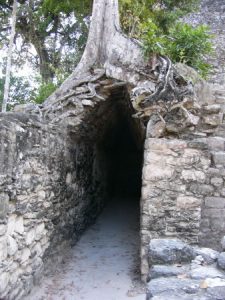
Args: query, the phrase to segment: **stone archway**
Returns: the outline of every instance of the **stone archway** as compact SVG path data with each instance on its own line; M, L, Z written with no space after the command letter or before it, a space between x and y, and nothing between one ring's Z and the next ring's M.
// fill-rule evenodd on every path
M119 27L118 0L95 0L94 14L89 41L83 57L76 70L52 96L41 106L29 106L19 113L10 113L0 116L1 146L0 240L0 258L5 261L0 267L0 298L19 299L29 292L32 286L43 274L44 267L49 264L55 265L59 253L78 240L85 228L93 222L102 210L107 189L105 161L99 158L108 146L105 140L115 133L106 126L111 122L116 129L118 114L114 112L116 102L121 104L119 109L127 119L126 128L132 128L134 144L141 146L145 139L142 179L141 212L141 270L144 281L149 271L148 258L148 245L151 238L179 237L191 243L207 243L208 232L218 232L222 236L223 229L213 231L209 223L214 219L211 208L216 206L216 214L223 206L223 198L218 199L218 195L223 195L223 179L224 140L214 136L223 116L220 115L220 105L210 105L205 100L197 102L192 87L166 57L159 57L158 70L151 70L142 56L140 45L122 34ZM118 127L124 131L124 124ZM224 223L224 216L219 219ZM146 134L143 124L147 127ZM115 184L115 179L110 181ZM136 118L130 118L134 114Z

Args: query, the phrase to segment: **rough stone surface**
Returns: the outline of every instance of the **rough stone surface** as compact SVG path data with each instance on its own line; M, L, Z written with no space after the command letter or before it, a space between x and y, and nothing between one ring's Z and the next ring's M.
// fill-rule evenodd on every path
M218 262L219 269L220 268L224 270L225 270L225 252L223 252L219 254L217 262Z
M149 243L152 239L161 237L180 238L193 244L198 244L201 231L202 214L201 212L205 197L214 192L214 187L208 184L208 170L211 166L210 151L208 150L207 139L201 138L195 140L189 141L174 139L170 140L165 138L158 139L152 138L148 138L145 142L145 147L143 173L141 208L142 208L141 217L141 236L142 248L141 252L142 262L142 274L146 274L149 268L148 255L148 247Z
M0 227L0 299L21 299L22 295L27 294L33 286L33 280L42 276L43 270L55 265L57 261L58 253L67 247L76 242L87 225L93 222L103 206L104 188L101 178L102 174L100 170L97 150L91 142L77 142L69 131L61 127L57 128L39 121L36 117L19 114L10 114L6 117L0 116L1 147L0 164L1 162L0 179L0 216L1 220ZM95 196L92 195L95 190Z
M192 247L191 247L179 240L175 239L153 239L150 241L149 250L149 261L150 265L155 264L173 264L177 263L178 264L182 262L189 262L194 258L195 254Z
M209 248L200 248L196 247L194 250L196 254L201 256L203 258L204 262L204 264L208 264L207 265L215 263L218 257L219 253L219 252Z
M186 300L204 300L225 300L225 272L217 268L217 264L215 262L218 255L215 250L195 247L191 250L198 255L190 263L170 265L152 265L149 272L149 282L147 286L147 300L165 300L169 299L173 300L177 299ZM214 263L209 266L205 264L206 260L201 256L199 254L201 253L209 257L214 259ZM149 252L149 261L154 261L155 253ZM170 256L174 253L176 257L176 249L174 246L171 250ZM161 249L157 247L158 256L161 256ZM170 243L171 240L165 239L164 243ZM159 246L163 241L158 240ZM180 243L184 244L181 240ZM223 254L222 252L219 256ZM156 243L155 239L154 243ZM152 256L153 253L153 260Z
M163 277L168 277L181 275L185 273L187 271L185 267L184 266L176 265L153 265L150 269L149 274L148 281L156 278Z
M103 93L90 99L89 83L85 82L74 89L71 94L61 95L48 111L48 105L41 110L36 106L17 107L17 112L0 115L0 142L1 146L0 165L0 261L4 260L4 264L0 264L0 274L4 274L1 287L0 298L19 299L30 290L35 279L41 277L44 266L57 264L59 252L76 242L86 227L93 222L103 207L106 190L105 181L107 175L105 161L98 144L104 137L105 124L112 127L118 121L110 116L114 113L113 103L123 96L124 100L123 109L131 115L128 91L130 86L111 91L105 89ZM220 31L216 38L217 57L221 60L213 60L217 69L211 79L212 85L207 84L201 79L198 84L198 102L195 109L199 112L198 116L192 116L192 122L184 128L179 120L180 114L174 114L176 122L164 124L161 119L147 125L147 133L145 143L142 178L141 217L141 273L145 279L149 271L149 242L157 238L179 238L191 244L198 244L220 250L220 242L225 230L225 123L224 119L225 105L224 75L223 32L224 28L223 3L219 1L202 0L202 12L195 16L195 24L207 20L213 32ZM195 264L213 264L216 260L213 254L199 251ZM169 255L170 262L186 260L186 254L179 250L175 256ZM108 84L107 88L115 82L110 77L96 83L96 88ZM211 293L218 293L219 298L223 287L211 286ZM180 292L188 300L191 296L178 289L175 293L174 300ZM191 299L208 299L209 295L200 294ZM64 111L62 103L68 103ZM171 290L167 295L171 299Z
M225 235L221 240L221 244L222 250L225 250Z

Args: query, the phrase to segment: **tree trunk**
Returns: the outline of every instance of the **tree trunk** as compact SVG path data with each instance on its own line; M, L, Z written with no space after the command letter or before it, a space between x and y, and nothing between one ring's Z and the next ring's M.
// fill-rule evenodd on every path
M93 69L102 68L107 76L125 82L130 85L132 91L131 95L133 107L137 112L136 117L146 119L147 123L152 114L160 114L161 120L166 115L169 109L167 102L171 107L178 102L186 101L188 96L193 98L193 86L186 81L176 70L168 57L164 56L154 55L147 60L144 59L141 44L137 41L126 36L121 31L119 19L119 11L118 0L94 0L93 6L92 19L87 42L82 58L72 74L66 79L59 89L55 92L45 101L44 106L51 110L51 105L73 92L75 87L79 85L84 81L88 82L93 74ZM182 104L178 106L187 114L186 110ZM191 113L188 113L188 120L192 123Z
M17 0L14 0L13 6L12 17L12 23L10 40L8 52L7 63L6 69L6 73L4 89L4 93L2 107L2 112L6 112L8 99L9 98L10 82L11 64L12 58L12 54L14 41L15 33L16 22L17 4Z
M51 63L49 57L48 51L46 49L44 45L44 41L38 40L38 38L37 36L32 39L32 43L34 46L39 58L39 62L40 66L39 65L41 78L42 79L42 83L46 84L53 81L55 75L51 68Z
M120 80L126 81L133 84L137 84L140 79L140 74L139 70L146 64L143 57L141 48L138 42L127 37L123 34L120 28L118 0L94 0L93 6L92 19L88 39L84 53L77 67L71 75L54 94L49 97L46 103L47 105L55 101L56 97L60 94L70 90L73 86L74 80L81 77L89 72L91 68L95 66L104 68L107 76Z

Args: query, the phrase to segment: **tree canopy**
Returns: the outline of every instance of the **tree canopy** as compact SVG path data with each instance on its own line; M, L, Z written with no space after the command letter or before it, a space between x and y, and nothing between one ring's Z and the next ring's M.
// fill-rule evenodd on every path
M23 64L25 60L31 60L34 65L39 69L43 83L51 82L54 78L58 69L62 70L66 73L70 73L78 56L79 51L83 49L88 32L86 16L90 13L91 5L90 0L80 1L69 0L65 1L53 0L19 0L18 3L19 4L17 16L16 33L17 51L19 60L16 62ZM0 0L0 45L7 44L10 27L9 20L12 10L12 0ZM30 45L32 45L36 51L30 52Z
M82 53L86 43L93 0L18 0L18 8L16 28L15 49L13 60L15 65L21 66L28 60L34 68L39 71L40 79L36 79L39 83L39 89L35 86L31 95L30 99L36 99L40 103L72 72ZM210 35L208 33L208 29L204 26L196 28L180 22L180 18L186 14L198 8L199 1L193 0L119 0L121 24L123 30L129 37L141 40L143 44L143 52L147 57L157 55L167 55L174 61L180 61L189 64L198 70L202 76L206 76L209 70L209 66L204 59L205 55L211 51ZM9 22L12 11L13 0L0 0L0 47L7 47L10 28ZM25 85L27 93L31 93L31 88ZM12 83L19 82L14 74ZM14 87L14 91L20 90ZM38 94L37 98L34 94Z

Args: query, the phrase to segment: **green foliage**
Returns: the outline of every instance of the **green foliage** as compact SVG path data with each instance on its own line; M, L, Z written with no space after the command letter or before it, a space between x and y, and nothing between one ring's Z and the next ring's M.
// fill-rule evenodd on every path
M138 38L142 37L143 31L143 25L146 21L150 19L157 27L165 33L167 33L169 29L174 23L177 19L186 14L198 8L199 0L120 0L120 7L121 23L123 28L126 33L133 37Z
M38 88L36 96L33 99L34 102L38 104L41 104L56 90L57 86L57 85L53 83L46 83L48 84L43 84Z
M43 82L47 83L55 80L56 75L54 72L55 68L66 69L72 71L77 60L76 59L83 50L86 42L88 30L88 18L85 17L91 12L92 0L31 0L33 1L18 0L18 8L16 30L16 40L18 40L17 46L14 53L14 61L18 67L28 61L40 72ZM13 0L0 0L0 47L3 46L6 50L10 28L9 24Z
M193 67L194 68L199 71L200 75L206 77L211 68L211 67L205 60L205 56L208 54L212 54L213 51L211 39L213 37L209 34L209 30L207 26L203 25L198 26L194 28L190 25L186 24L183 24L179 22L170 30L170 34L171 40L167 45L168 53L172 60L177 62L181 62Z
M31 85L28 79L29 78L21 77L11 76L10 81L10 85L9 102L8 100L9 104L8 106L10 107L16 104L21 104L29 102L32 97L33 97L35 92L35 88ZM4 85L5 81L4 78L0 78L0 107L3 99Z
M76 14L81 14L86 15L91 12L91 7L92 1L88 0L63 0L65 1L59 0L44 0L43 3L42 9L45 13L49 13L50 12L56 15L60 14L61 13L69 14L72 12L76 12Z
M211 41L212 37L209 33L208 27L204 25L193 27L187 24L178 22L170 29L167 35L164 35L155 24L151 25L151 20L145 23L146 29L143 35L143 47L146 58L155 53L162 55L166 55L170 57L174 62L181 62L186 64L196 69L203 78L206 78L208 74L211 69L211 65L205 61L205 56L213 53L213 49Z
M195 68L202 77L206 77L212 67L205 61L205 56L212 53L212 49L211 36L207 27L203 25L195 27L179 22L179 18L198 8L199 1L191 0L138 0L121 0L121 13L122 25L124 29L130 36L141 39L143 42L143 49L146 57L157 54L169 56L174 62L181 62Z

